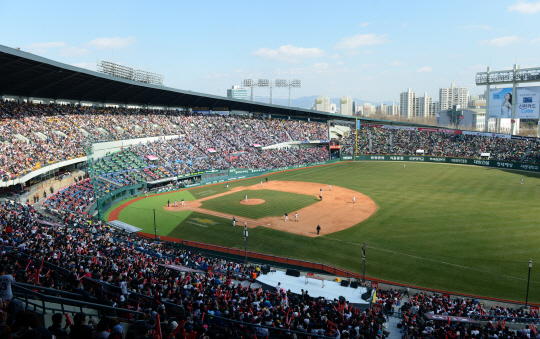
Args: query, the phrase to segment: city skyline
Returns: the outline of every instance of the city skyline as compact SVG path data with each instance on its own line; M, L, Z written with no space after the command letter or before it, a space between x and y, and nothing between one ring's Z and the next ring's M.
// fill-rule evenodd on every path
M0 33L0 43L57 61L94 70L97 60L107 60L135 68L165 75L165 86L223 96L234 85L239 85L242 78L302 79L302 88L293 91L293 98L323 94L333 98L340 98L344 95L375 103L386 102L399 102L399 94L410 87L419 93L427 93L436 99L439 89L453 83L460 87L467 87L471 95L482 94L485 88L474 84L474 75L490 66L494 69L511 69L516 62L523 68L540 66L540 33L527 28L540 17L540 1L491 1L439 3L420 1L414 4L389 2L365 3L347 1L333 7L323 1L258 3L256 7L247 2L211 4L165 2L159 7L140 1L133 1L128 4L109 2L76 3L58 0L55 5L34 1L24 3L0 2L2 13L25 13L21 15L4 16ZM275 89L274 98L286 98L287 90ZM264 89L256 89L255 96L268 96ZM346 13L359 13L344 21L343 12L346 8ZM95 9L108 8L105 12Z

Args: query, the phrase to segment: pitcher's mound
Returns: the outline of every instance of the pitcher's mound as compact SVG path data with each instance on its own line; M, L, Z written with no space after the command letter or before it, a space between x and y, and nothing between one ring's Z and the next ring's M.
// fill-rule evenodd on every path
M248 199L247 203L245 200L241 200L240 203L244 205L257 205L262 204L266 201L262 199Z

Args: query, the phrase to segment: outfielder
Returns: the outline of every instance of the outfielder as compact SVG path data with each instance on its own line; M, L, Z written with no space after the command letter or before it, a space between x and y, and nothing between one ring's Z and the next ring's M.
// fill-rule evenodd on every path
M233 224L233 228L235 226L236 220L234 216L233 216L232 220Z
M523 184L523 178L521 178L521 184Z

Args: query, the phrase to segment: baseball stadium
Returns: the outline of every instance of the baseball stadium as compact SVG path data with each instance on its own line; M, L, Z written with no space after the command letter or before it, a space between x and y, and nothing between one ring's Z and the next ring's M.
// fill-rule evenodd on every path
M96 331L107 331L120 339L131 330L158 338L281 338L336 337L336 331L346 338L420 337L431 326L456 338L456 331L504 332L505 338L520 337L525 330L536 333L540 300L540 271L533 266L538 251L540 206L540 149L537 137L452 129L406 122L372 119L210 95L130 80L69 65L0 45L1 182L2 269L9 278L8 311L26 310L53 328L64 320L74 334L93 319Z

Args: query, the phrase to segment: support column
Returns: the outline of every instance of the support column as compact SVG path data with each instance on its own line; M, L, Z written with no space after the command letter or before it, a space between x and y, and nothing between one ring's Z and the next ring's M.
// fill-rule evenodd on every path
M486 107L485 118L485 123L484 132L489 132L488 128L489 122L489 104L490 90L490 86L489 79L491 67L487 67L487 82L488 80L487 87Z
M511 129L510 134L513 135L515 130L515 113L517 98L516 90L517 88L516 74L517 70L517 64L514 64L513 73L513 82L512 97L512 101L511 122Z

